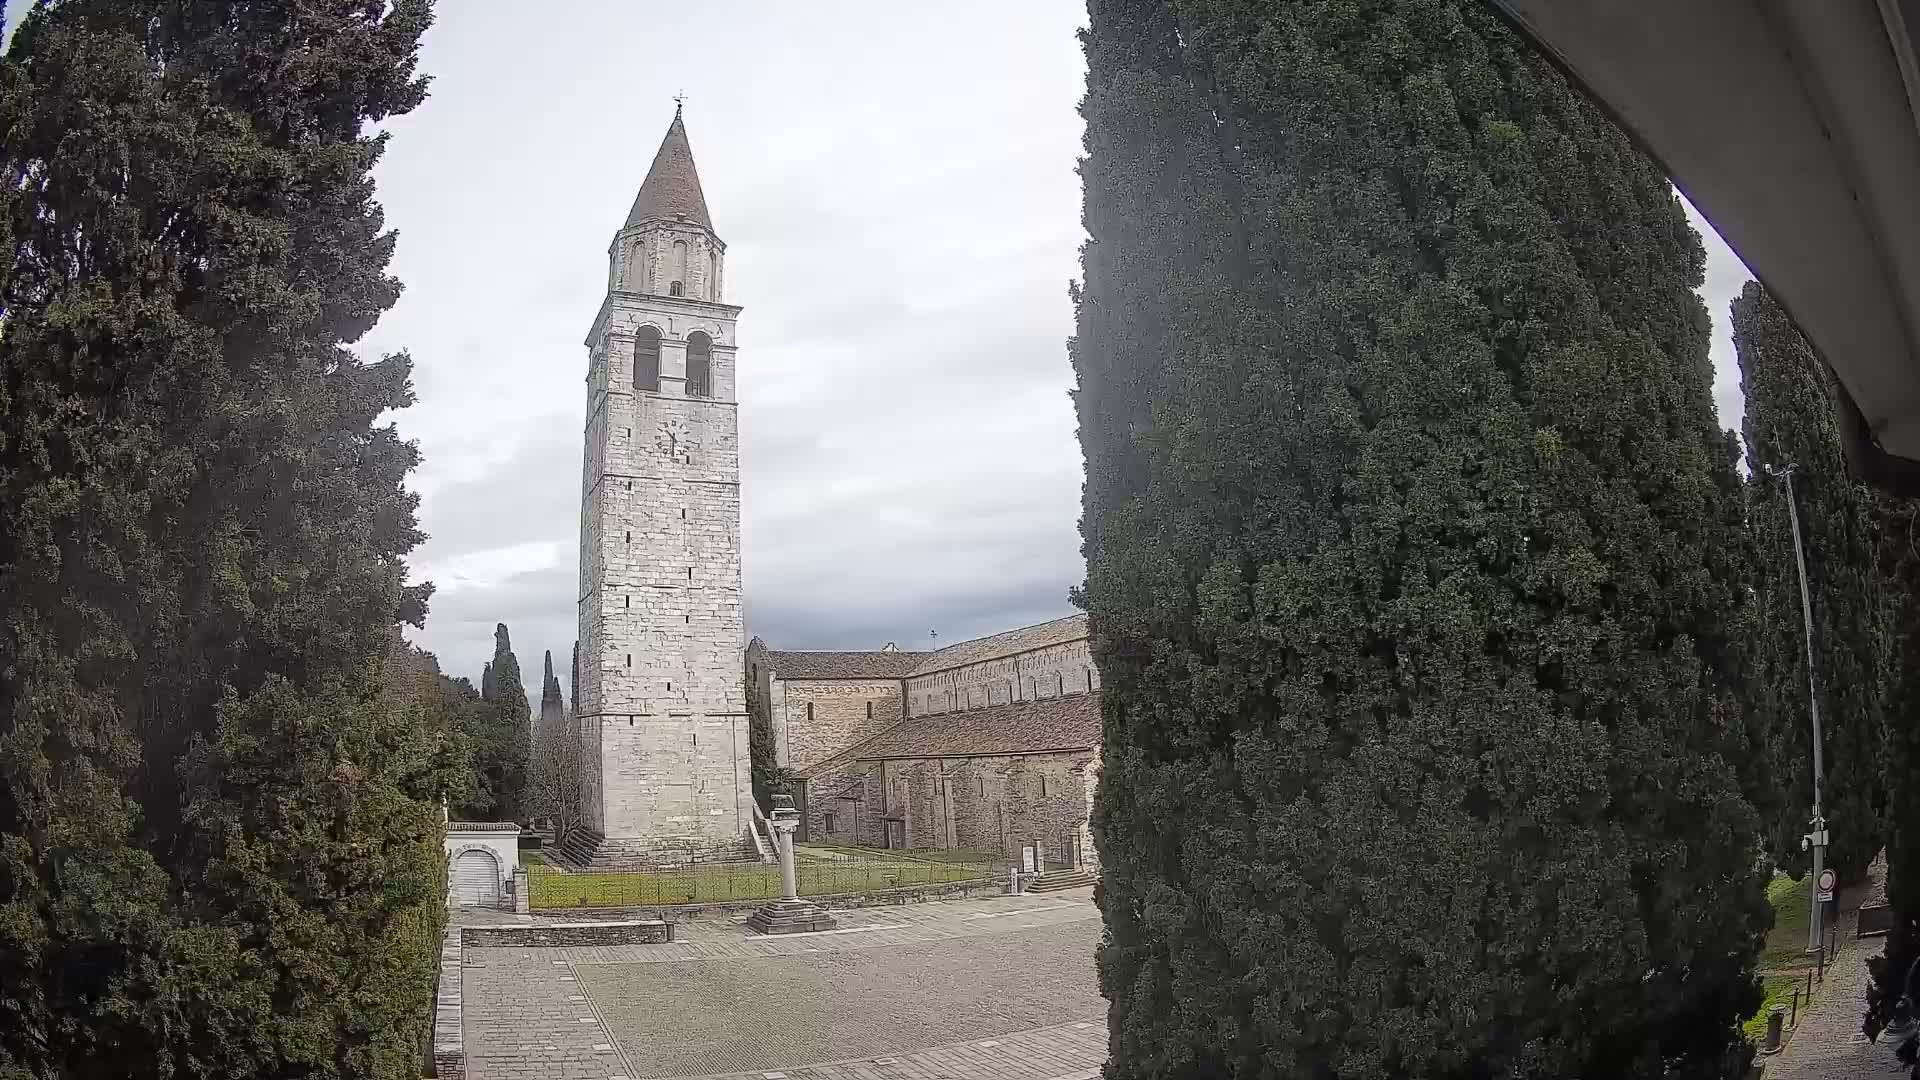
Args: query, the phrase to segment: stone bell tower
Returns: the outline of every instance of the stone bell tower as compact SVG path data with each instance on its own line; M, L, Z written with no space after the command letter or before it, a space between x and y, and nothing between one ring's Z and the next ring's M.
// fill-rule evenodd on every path
M576 860L593 864L657 866L751 852L749 740L741 658L743 647L737 406L735 396L735 324L741 308L723 303L725 245L713 228L679 109L609 253L607 292L585 341L589 352L580 531L578 633L580 652L577 727L583 752L583 828L564 845Z

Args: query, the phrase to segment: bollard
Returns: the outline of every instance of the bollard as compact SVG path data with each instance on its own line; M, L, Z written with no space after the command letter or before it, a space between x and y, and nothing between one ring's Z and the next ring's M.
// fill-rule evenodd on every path
M1761 1051L1764 1054L1776 1054L1782 1049L1782 1039L1787 1007L1777 1003L1768 1010L1765 1038Z
M1797 1013L1800 1000L1800 989L1797 984L1793 987L1792 1006L1789 1021L1789 1027L1797 1026Z

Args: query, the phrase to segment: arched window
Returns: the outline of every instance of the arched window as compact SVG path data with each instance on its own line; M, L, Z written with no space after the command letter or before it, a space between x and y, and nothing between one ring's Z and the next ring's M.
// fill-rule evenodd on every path
M717 252L709 251L708 258L706 289L707 298L718 303L720 299Z
M660 373L660 332L652 326L642 326L637 333L635 341L634 386L637 391L658 392Z
M711 353L711 340L705 333L696 331L688 335L687 341L686 364L687 392L690 397L709 398L713 396Z
M677 296L684 295L687 272L687 264L688 246L685 240L675 240L672 246L672 258L670 268L670 295Z
M679 280L675 280L670 283L669 294L676 297L682 296L684 293L683 282Z

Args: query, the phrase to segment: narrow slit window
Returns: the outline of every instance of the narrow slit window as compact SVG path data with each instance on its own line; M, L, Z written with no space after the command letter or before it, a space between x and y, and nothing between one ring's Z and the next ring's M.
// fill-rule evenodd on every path
M869 700L866 704L866 718L870 721L873 717L873 702Z
M625 666L630 669L631 665L631 654L625 654Z
M810 722L814 719L814 706L812 702L807 702L805 708L805 712L806 720Z

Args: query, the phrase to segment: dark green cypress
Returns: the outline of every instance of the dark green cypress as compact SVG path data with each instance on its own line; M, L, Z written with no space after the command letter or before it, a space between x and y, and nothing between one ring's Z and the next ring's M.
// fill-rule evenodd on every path
M1808 864L1800 843L1809 826L1812 766L1805 634L1785 483L1767 470L1791 463L1806 558L1823 732L1823 807L1832 841L1827 860L1844 883L1861 880L1883 841L1885 736L1881 704L1884 641L1877 543L1869 518L1870 495L1850 475L1841 440L1834 377L1761 285L1750 281L1732 307L1732 325L1745 399L1744 429L1752 491L1750 522L1757 544L1756 590L1766 614L1756 643L1771 767L1778 793L1766 822L1774 858L1781 867L1801 874Z
M1712 409L1701 246L1661 172L1479 4L1444 0L1092 0L1087 46L1084 281L1073 353L1086 481L1083 526L1096 656L1103 672L1104 760L1095 824L1102 863L1100 982L1110 1001L1111 1076L1734 1077L1750 1054L1736 1026L1760 1001L1752 969L1766 917L1743 759L1754 750L1734 638L1748 602L1737 447Z
M504 821L521 821L527 816L526 799L532 748L531 708L522 680L520 665L511 645L508 627L504 623L496 624L496 650L483 678L482 697L494 707L484 740L475 746L475 765L488 789L494 818Z
M1864 1030L1876 1039L1888 1023L1917 1019L1911 1006L1920 1001L1920 503L1878 494L1870 502L1870 517L1879 540L1881 573L1887 608L1888 642L1884 715L1888 748L1885 767L1887 795L1885 822L1888 903L1893 921L1880 956L1868 960L1872 976ZM1920 1032L1909 1032L1902 1040L1902 1053L1920 1056ZM1909 1072L1920 1080L1920 1065Z
M284 4L212 0L63 0L35 5L12 39L0 78L0 149L9 244L0 258L0 909L0 1075L55 1077L417 1076L419 1038L430 1015L441 899L438 806L445 737L386 687L382 671L394 622L423 620L428 589L406 587L404 557L421 539L404 479L419 455L382 417L413 402L405 354L364 362L351 350L400 294L388 268L395 242L375 201L371 172L386 142L369 125L414 109L426 91L414 68L429 2Z

